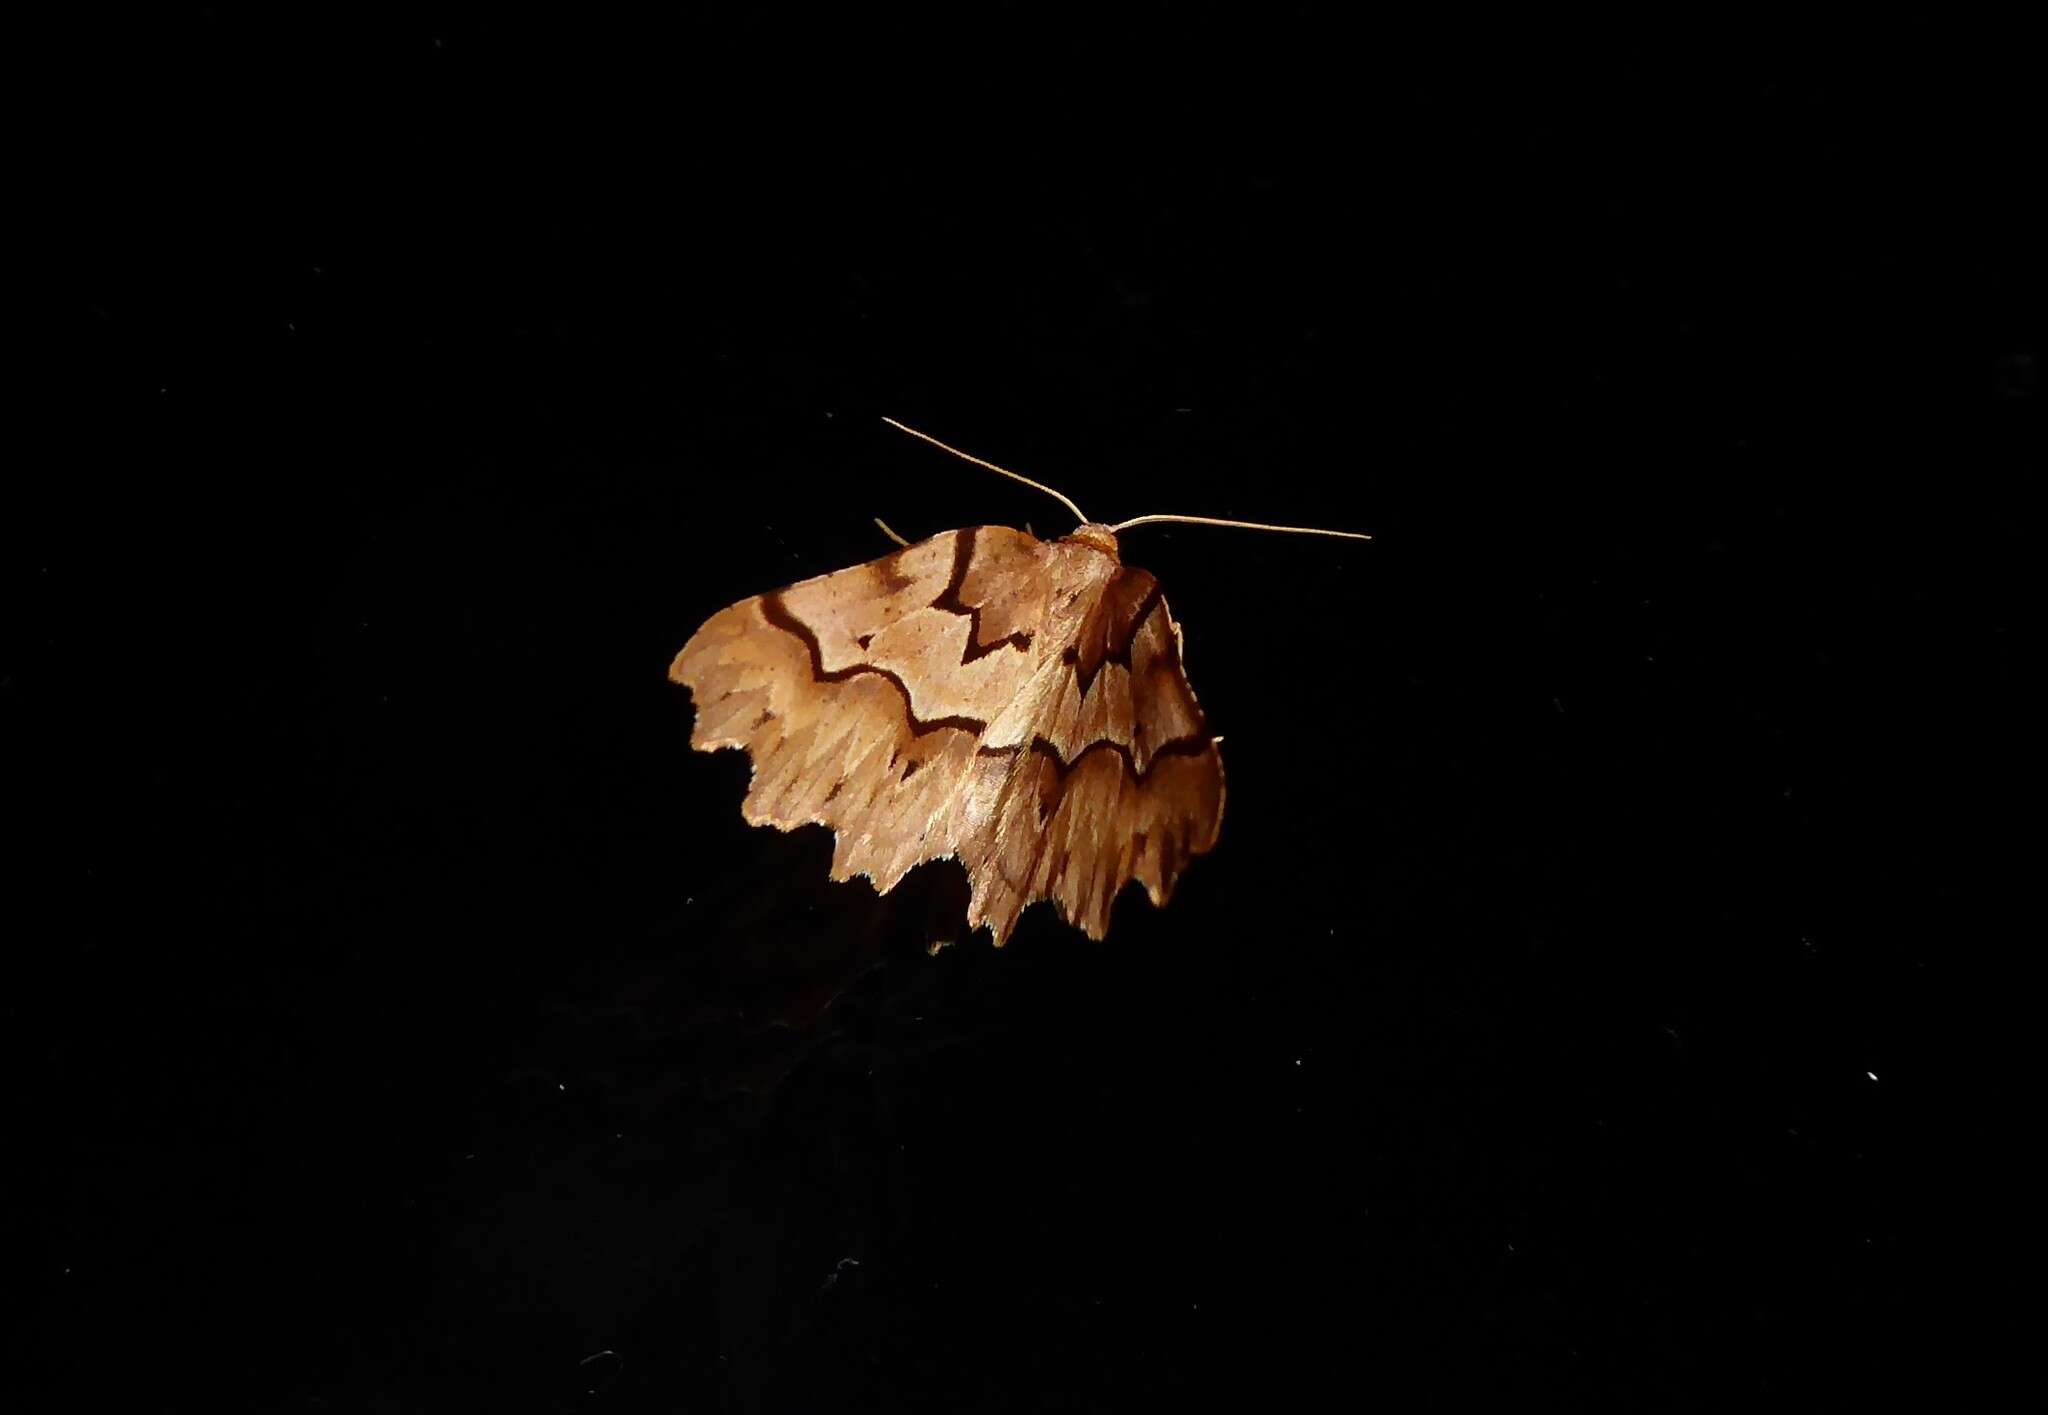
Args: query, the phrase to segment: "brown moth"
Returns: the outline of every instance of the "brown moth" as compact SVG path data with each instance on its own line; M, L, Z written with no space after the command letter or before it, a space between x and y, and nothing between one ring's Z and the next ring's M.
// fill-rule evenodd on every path
M1134 877L1161 907L1191 859L1216 844L1226 792L1219 749L1182 669L1181 634L1151 573L1121 564L1116 533L1142 523L1180 521L1369 539L1363 535L1197 517L1145 516L1111 526L1093 522L1062 494L888 421L954 454L1058 497L1082 524L1051 542L999 525L948 531L869 562L744 600L710 618L677 654L668 676L689 689L697 712L691 743L698 750L744 749L753 763L743 818L785 830L816 822L834 830L833 880L865 875L884 894L922 861L957 857L970 881L969 930L986 924L1000 947L1029 903L1050 898L1063 920L1103 939L1115 896Z

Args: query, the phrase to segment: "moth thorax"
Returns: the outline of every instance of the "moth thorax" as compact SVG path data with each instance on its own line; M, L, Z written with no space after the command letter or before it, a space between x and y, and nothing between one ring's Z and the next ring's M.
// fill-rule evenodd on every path
M1105 524L1087 523L1076 528L1065 539L1083 544L1117 559L1119 555L1117 540L1111 528Z

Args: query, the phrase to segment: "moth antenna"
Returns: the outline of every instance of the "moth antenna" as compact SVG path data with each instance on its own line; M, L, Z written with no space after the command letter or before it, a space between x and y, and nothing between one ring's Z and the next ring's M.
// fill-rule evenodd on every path
M910 542L892 529L879 517L873 517L873 522L886 536L900 546L908 547Z
M1165 514L1155 514L1133 518L1109 527L1112 532L1120 532L1134 526L1155 523L1179 523L1216 526L1353 539L1368 541L1373 539L1372 535L1331 529L1281 525L1208 517Z
M1052 496L1068 508L1082 524L1090 524L1089 519L1074 501L1053 488L964 452L886 416L882 420L897 429L937 447L963 460L1017 481Z

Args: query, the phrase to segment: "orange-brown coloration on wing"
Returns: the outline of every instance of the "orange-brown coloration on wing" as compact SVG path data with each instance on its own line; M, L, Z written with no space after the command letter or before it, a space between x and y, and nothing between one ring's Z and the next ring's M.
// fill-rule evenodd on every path
M1029 902L1049 897L1065 920L1102 939L1117 892L1134 877L1161 906L1190 859L1214 846L1225 800L1221 757L1181 668L1179 635L1151 574L1120 565L1114 533L1092 523L1050 543L1005 527L980 527L944 533L874 561L743 601L713 616L678 653L669 676L690 689L697 710L693 747L745 749L754 765L743 814L750 823L788 829L819 822L836 832L833 879L865 875L884 893L921 861L957 856L970 879L969 928L986 923L1000 946Z

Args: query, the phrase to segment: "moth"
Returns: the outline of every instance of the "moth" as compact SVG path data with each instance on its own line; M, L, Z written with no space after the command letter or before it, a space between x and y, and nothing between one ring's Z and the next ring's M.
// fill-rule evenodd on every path
M1064 494L885 418L905 433L1060 499L1080 524L1054 541L1003 526L973 526L907 544L884 557L741 601L712 616L681 648L668 674L695 702L694 749L743 749L753 765L743 818L789 831L816 822L834 831L833 880L865 876L884 894L923 861L956 857L969 880L968 930L985 925L1001 947L1029 903L1049 898L1062 918L1096 940L1105 937L1115 897L1134 878L1163 907L1190 861L1217 843L1226 785L1219 747L1184 673L1181 634L1151 573L1121 563L1117 533L1163 521L1371 539L1356 533L1177 515L1146 515L1112 525L1093 522Z

